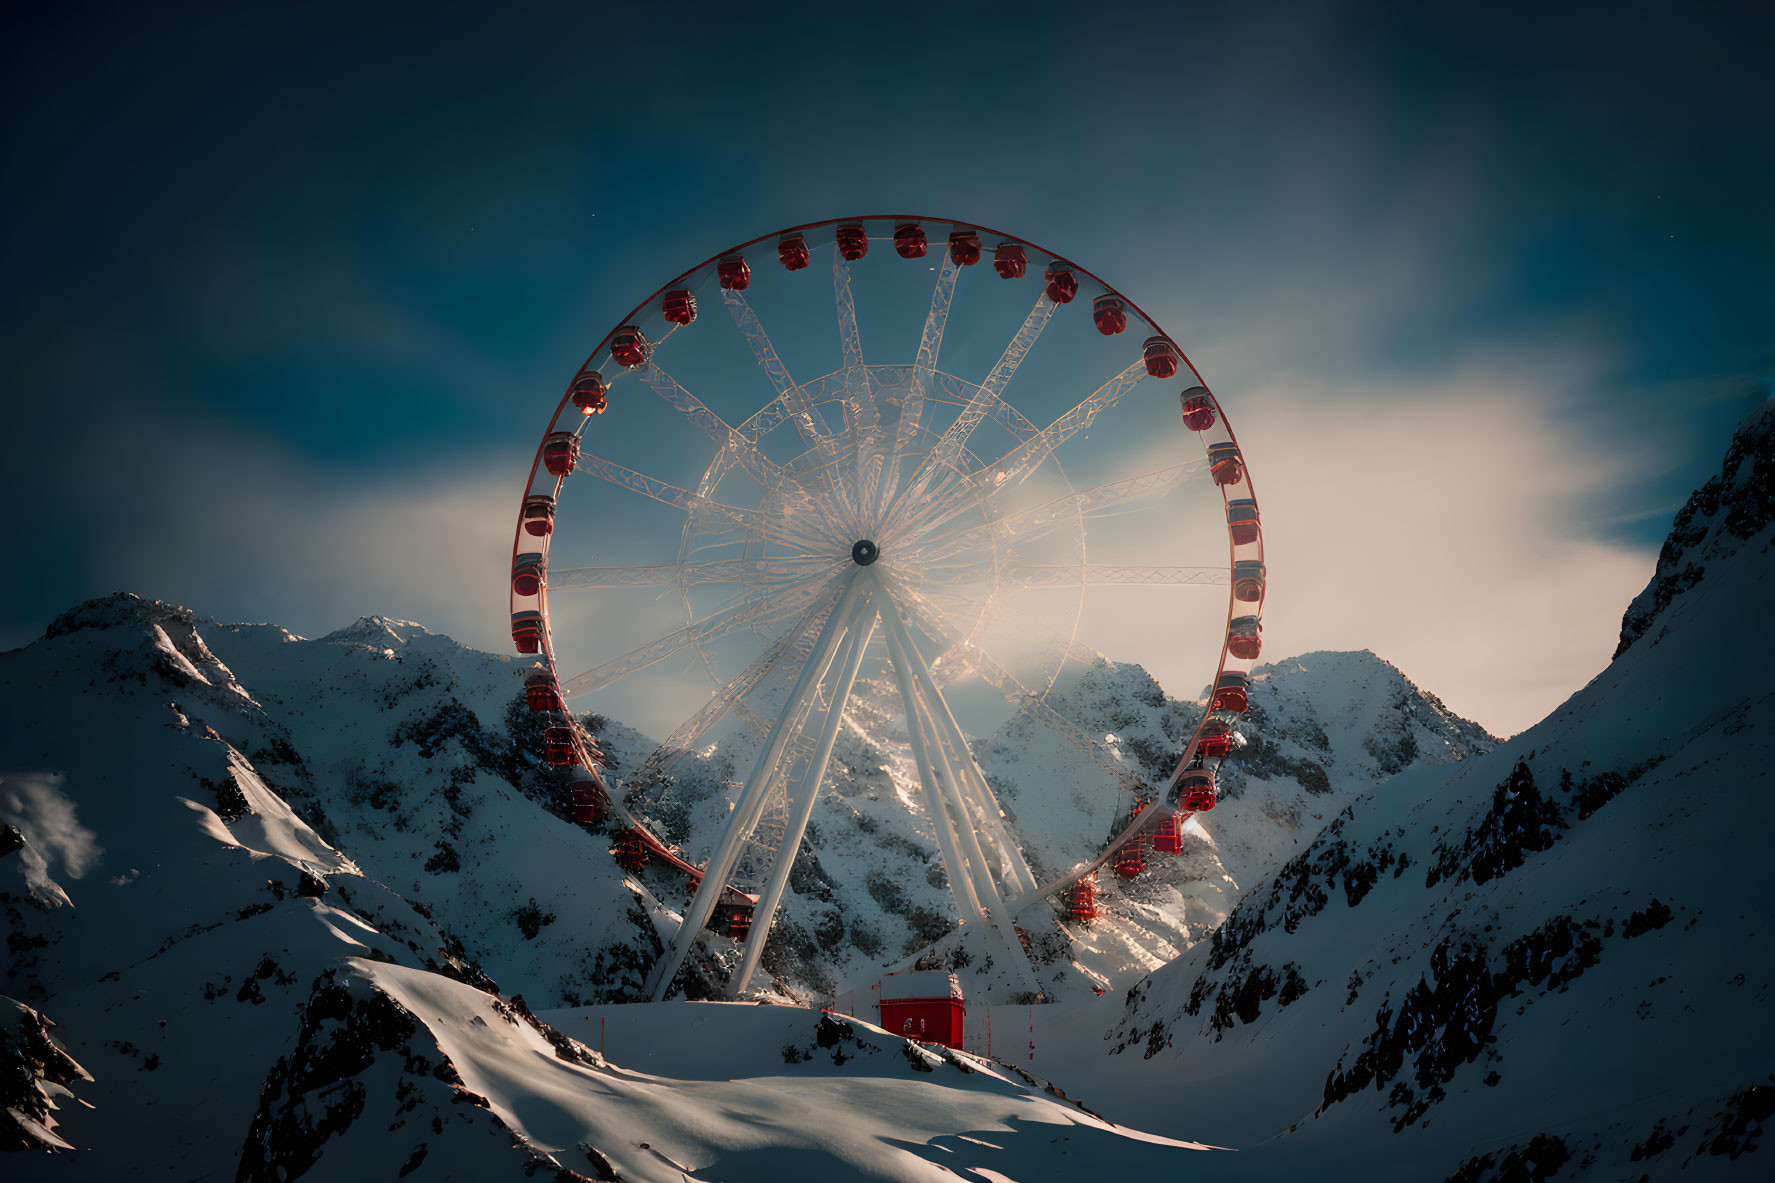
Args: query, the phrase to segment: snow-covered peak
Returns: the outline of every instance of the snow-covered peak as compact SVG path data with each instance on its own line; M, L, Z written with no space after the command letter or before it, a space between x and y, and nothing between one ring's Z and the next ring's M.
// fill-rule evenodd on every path
M377 615L361 617L352 624L318 638L322 644L366 644L378 647L403 647L416 638L438 636L419 623Z
M172 624L192 626L200 622L197 614L186 608L143 597L130 592L117 592L106 596L85 601L52 620L45 632L45 639L52 639L83 630L112 628L146 623L163 625Z
M1625 610L1616 657L1654 629L1672 603L1704 579L1709 566L1750 547L1766 553L1771 545L1770 526L1775 519L1775 398L1772 394L1739 423L1718 474L1696 490L1676 516L1671 531L1661 549L1653 579Z
M1469 758L1490 750L1498 742L1484 728L1451 712L1437 696L1422 689L1395 666L1367 650L1353 651L1314 651L1253 669L1254 705L1250 720L1258 727L1281 725L1303 737L1313 737L1315 727L1324 737L1322 746L1355 755L1379 778L1392 775L1416 762L1445 763Z

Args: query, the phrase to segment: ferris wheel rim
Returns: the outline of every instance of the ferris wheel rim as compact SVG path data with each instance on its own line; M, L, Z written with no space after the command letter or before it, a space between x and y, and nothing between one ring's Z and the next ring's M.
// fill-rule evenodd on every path
M575 373L575 379L598 367L598 361L624 326L638 320L666 293L726 258L738 255L753 247L789 236L852 223L916 222L922 225L943 225L996 236L1001 240L1031 248L1050 259L1062 262L1079 276L1088 279L1121 301L1124 307L1151 328L1155 335L1168 343L1179 361L1210 399L1223 432L1242 460L1244 455L1222 403L1207 384L1194 362L1170 334L1131 299L1090 270L1030 240L973 222L922 215L884 214L833 218L799 224L756 237L712 255L662 285L637 305L604 336ZM561 420L571 402L573 385L571 381L549 421L549 428L534 454L525 492L526 499L537 492L538 477L543 474L544 451L549 433L560 430ZM537 597L541 619L541 642L539 655L559 688L563 685L557 664L548 601L546 581ZM1202 730L1213 710L1205 705L1202 721L1191 736L1180 760L1160 798L1167 814L1180 811L1175 800L1166 802L1198 745ZM1161 810L1148 810L1146 816L1125 827L1083 874L1088 874L1107 861L1142 829L1157 819ZM1215 679L1219 679L1228 669L1230 631L1234 617L1239 613L1241 601L1229 590L1227 613L1219 659L1215 666ZM1013 901L1018 911L1035 899L1048 896L1082 877L1073 873ZM515 562L525 545L525 517L521 510L514 536L512 555ZM1247 463L1243 468L1242 482L1253 505L1258 501L1255 485ZM1229 570L1238 562L1238 545L1229 534L1227 560ZM615 797L604 785L595 763L587 760L584 765L614 803ZM566 481L565 475L555 477L549 493L558 502ZM683 545L692 535L692 520L687 516L681 541L679 560L684 561ZM1081 548L1079 563L1085 566L1083 512L1081 507L1079 529ZM696 867L673 857L672 861L693 875L698 874ZM1056 468L1065 474L1056 447L1049 455ZM1261 563L1263 555L1261 532L1258 537L1257 557ZM1059 675L1058 667L1046 688L1051 690ZM1261 615L1263 602L1260 597L1253 611ZM974 385L956 375L947 375L956 381ZM687 588L682 588L687 610L689 605ZM722 449L717 448L714 463L718 463ZM673 329L662 335L660 343L670 336ZM1229 497L1223 485L1222 500L1227 501ZM1080 581L1081 611L1084 584ZM582 420L578 434L583 432L586 422ZM1068 479L1068 492L1076 492ZM660 842L658 853L667 850ZM827 402L841 401L830 397ZM1059 666L1066 664L1063 656ZM1077 631L1075 617L1074 638ZM696 643L701 654L700 642Z

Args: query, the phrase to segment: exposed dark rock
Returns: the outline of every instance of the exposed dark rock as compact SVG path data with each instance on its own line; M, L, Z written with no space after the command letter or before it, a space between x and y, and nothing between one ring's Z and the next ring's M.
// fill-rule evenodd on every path
M1714 1157L1723 1156L1734 1160L1759 1148L1758 1141L1764 1125L1775 1113L1775 1087L1765 1084L1754 1084L1727 1099L1724 1111L1705 1133L1699 1151Z
M430 873L449 873L461 871L461 862L458 853L447 841L439 840L436 844L436 852L423 863L423 869Z
M822 867L816 854L804 838L789 877L789 886L796 894L826 902L832 901L837 884Z
M1461 841L1436 846L1436 861L1427 871L1425 885L1429 888L1446 879L1458 883L1470 880L1480 885L1522 866L1530 853L1547 851L1554 845L1564 824L1558 804L1541 793L1527 764L1519 761L1508 777L1495 788L1490 809L1466 831Z
M1703 581L1708 563L1727 558L1775 519L1775 416L1765 403L1740 423L1718 473L1692 495L1677 515L1659 555L1653 579L1625 611L1615 658L1648 633L1670 604Z
M295 1050L290 1057L280 1057L267 1079L238 1165L238 1183L264 1179L296 1180L314 1165L327 1141L346 1132L363 1112L366 1104L366 1086L356 1078L371 1066L379 1050L408 1056L408 1044L419 1027L411 1015L380 991L358 982L351 988L337 984L331 971L318 978L305 1011Z
M1430 975L1419 980L1395 1009L1384 1001L1376 1012L1375 1028L1348 1069L1341 1060L1327 1080L1320 1111L1372 1086L1394 1083L1387 1105L1400 1111L1394 1120L1395 1133L1418 1122L1445 1096L1443 1086L1451 1081L1461 1065L1476 1062L1491 1038L1502 1000L1528 985L1544 992L1560 989L1596 963L1603 949L1596 921L1578 922L1562 915L1504 947L1495 972L1484 944L1471 934L1446 937L1431 953ZM1409 1079L1400 1078L1409 1065Z
M1629 939L1665 927L1673 918L1673 913L1669 906L1657 899L1653 899L1644 911L1635 911L1630 917L1623 930L1623 935Z
M1563 1138L1549 1134L1539 1134L1524 1145L1513 1145L1504 1153L1483 1155L1470 1159L1445 1179L1445 1183L1541 1183L1556 1176L1572 1156Z
M49 1096L43 1089L44 1082L66 1088L93 1077L57 1046L48 1031L54 1024L36 1010L8 999L0 999L0 1151L58 1150L24 1122L28 1121L52 1133L58 1124L52 1115Z

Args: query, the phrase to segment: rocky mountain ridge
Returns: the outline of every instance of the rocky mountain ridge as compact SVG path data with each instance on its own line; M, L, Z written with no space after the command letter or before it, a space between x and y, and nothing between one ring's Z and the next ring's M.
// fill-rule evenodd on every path
M1446 769L1418 767L1346 806L1310 845L1246 897L1212 936L1128 991L1122 1002L1053 1016L1055 1055L1073 1055L1069 1088L1126 1099L1113 1116L1160 1130L1213 1128L1243 1153L1226 1175L1266 1179L1311 1168L1319 1178L1501 1180L1739 1177L1775 1110L1775 1044L1763 1014L1775 985L1758 936L1775 922L1759 847L1775 818L1767 780L1775 748L1774 635L1766 614L1775 597L1774 527L1743 483L1766 457L1771 418L1766 405L1742 425L1719 476L1679 517L1659 572L1629 614L1632 635L1610 666L1544 721L1488 754ZM1669 596L1673 569L1695 572Z

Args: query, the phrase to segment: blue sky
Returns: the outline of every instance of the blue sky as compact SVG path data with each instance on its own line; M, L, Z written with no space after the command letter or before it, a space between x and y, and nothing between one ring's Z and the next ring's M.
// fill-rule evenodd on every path
M1463 711L1504 732L1532 722L1606 662L1614 628L1684 495L1714 469L1734 421L1766 394L1775 364L1775 163L1767 6L1712 4L1113 6L739 6L175 5L10 6L0 38L5 220L3 468L14 575L0 595L0 645L25 644L74 600L124 587L228 619L270 619L312 636L371 611L416 618L471 643L500 647L510 513L548 401L611 324L661 280L724 246L794 223L852 213L918 210L1000 226L1082 261L1137 299L1243 407L1241 439L1266 458L1271 550L1307 594L1274 604L1273 653L1370 646ZM1416 605L1380 602L1365 576L1405 547L1425 583ZM1407 540L1349 534L1351 522L1401 502L1417 507ZM1349 458L1367 438L1389 458L1378 475Z

